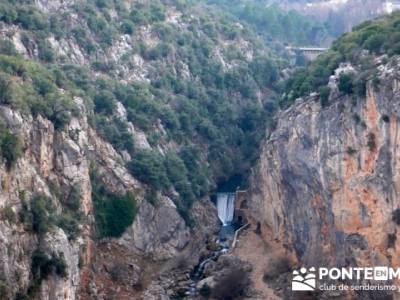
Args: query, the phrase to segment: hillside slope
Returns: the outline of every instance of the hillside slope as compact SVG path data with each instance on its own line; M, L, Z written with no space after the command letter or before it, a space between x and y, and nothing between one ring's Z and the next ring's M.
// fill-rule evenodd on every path
M0 219L0 299L88 299L114 297L120 299L166 297L168 291L161 285L152 283L173 261L185 261L178 272L186 272L198 259L207 239L219 228L214 206L206 199L219 183L248 170L256 155L263 130L276 106L273 91L281 61L277 53L254 37L248 29L224 14L209 12L203 5L189 5L184 1L21 1L0 2L0 152L1 156Z
M336 42L332 50L304 70L288 83L289 89L284 97L293 96L299 86L307 85L302 98L298 98L290 107L279 113L276 129L266 140L257 166L253 171L248 205L255 224L260 223L261 238L271 247L278 248L266 270L269 275L276 274L271 280L283 289L279 295L296 300L297 294L290 291L288 281L281 280L290 269L282 261L295 269L301 266L330 266L334 267L375 266L399 266L399 244L398 217L400 209L399 192L398 144L400 92L397 30L400 14L394 14L362 25ZM376 292L361 291L347 296L358 299L378 299L393 297L389 292ZM332 68L333 74L328 71L318 78L311 75L325 67ZM377 43L372 47L372 41L380 38L383 33L387 38L384 44ZM339 296L334 292L324 292L324 297Z

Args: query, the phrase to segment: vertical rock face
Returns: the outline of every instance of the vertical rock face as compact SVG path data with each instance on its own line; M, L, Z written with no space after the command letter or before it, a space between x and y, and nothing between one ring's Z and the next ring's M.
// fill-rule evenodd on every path
M259 162L252 175L249 206L254 217L260 221L272 231L273 237L295 253L299 263L311 265L390 265L399 266L400 262L397 253L399 246L399 237L398 226L392 219L393 212L399 208L399 163L400 93L398 77L400 75L397 61L394 68L387 65L379 67L380 85L374 87L368 82L365 97L339 95L336 90L331 93L331 104L325 108L311 98L297 104L279 115L277 128L264 144Z
M5 107L1 107L0 112L1 116L12 130L19 133L23 140L25 145L30 145L24 152L23 156L11 171L7 170L3 165L0 169L1 184L0 201L1 212L8 211L7 216L0 221L1 233L1 251L3 275L1 279L11 289L7 291L11 295L25 290L30 284L31 255L38 246L38 237L21 222L20 217L23 204L37 194L45 195L53 199L54 215L61 213L61 207L55 196L55 187L67 195L72 187L78 185L82 192L80 198L81 210L87 217L87 221L82 224L83 228L88 224L91 213L91 194L89 172L89 162L85 157L85 149L88 143L87 134L87 124L85 119L74 119L65 132L56 132L51 122L39 116L36 118L26 117ZM41 285L41 299L73 299L76 293L79 282L79 274L78 263L80 246L84 243L82 237L74 241L69 241L65 233L58 227L44 235L42 243L43 250L49 253L62 253L68 266L68 276L64 279L52 278ZM75 138L71 138L70 133L77 128L79 131Z
M88 124L83 105L81 109L81 117L72 119L63 131L55 130L51 122L43 117L24 116L3 105L0 109L0 117L7 123L7 127L22 138L25 146L24 153L12 169L8 170L4 164L0 167L0 282L7 286L7 297L12 298L17 292L26 291L32 282L31 265L32 254L36 248L48 254L63 255L67 268L67 277L50 276L40 284L39 299L77 299L81 296L89 298L96 295L97 286L105 283L104 275L116 268L111 260L111 267L102 271L101 263L98 272L92 270L97 259L107 261L107 257L112 257L118 253L124 253L125 257L119 257L120 269L127 268L137 271L141 256L157 260L167 259L175 256L186 247L190 239L190 231L178 213L171 199L164 197L155 206L143 200L145 187L129 174L125 167L123 158L108 144L98 137ZM139 208L135 221L121 238L109 241L108 247L96 244L94 237L94 219L91 195L91 185L89 169L93 161L96 165L109 191L117 192L133 191L138 202ZM60 199L62 195L68 195L73 187L78 187L80 192L79 205L83 217L80 222L80 232L75 239L69 239L66 232L58 227L52 227L42 238L35 234L20 219L24 204L29 202L37 194L46 195L51 199L54 217L64 214ZM196 206L200 213L211 208L198 203ZM115 285L124 284L123 280L107 284ZM81 99L75 99L79 106ZM214 214L211 219L217 220ZM131 260L134 255L137 260Z
M147 202L143 202L140 209L141 212L133 226L128 230L121 239L121 243L134 249L138 249L146 253L151 253L158 259L167 259L175 256L177 250L183 250L189 241L190 236L190 232L177 212L176 207L170 199L164 198L157 209Z

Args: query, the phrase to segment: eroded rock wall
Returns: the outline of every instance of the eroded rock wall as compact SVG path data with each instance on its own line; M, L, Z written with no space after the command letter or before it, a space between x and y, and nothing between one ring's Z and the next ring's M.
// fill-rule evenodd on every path
M107 256L103 249L110 250L108 256L112 256L116 247L126 255L126 261L122 259L118 264L131 265L133 269L147 267L139 257L145 257L154 261L169 259L178 255L188 244L191 239L190 230L178 213L171 199L162 196L155 207L144 199L146 187L133 178L125 168L124 158L114 150L112 146L103 141L87 123L85 108L81 106L81 117L72 119L64 130L55 130L51 122L40 116L35 117L23 115L6 107L0 107L0 113L10 129L21 137L24 145L23 154L14 167L8 170L4 164L0 168L0 211L2 216L0 220L0 280L8 286L7 293L10 298L18 292L24 292L31 285L31 257L34 250L39 248L46 253L63 254L67 267L67 276L63 278L56 276L51 276L40 285L39 299L78 299L80 294L90 297L95 296L96 286L96 277L107 273L94 270L93 265L98 255ZM94 218L91 194L90 164L95 164L97 169L109 191L117 193L133 192L138 202L139 210L134 222L121 238L108 241L108 248L98 244L94 234ZM80 193L79 208L83 216L80 222L80 234L74 239L69 239L66 233L60 228L52 227L43 237L39 237L19 219L24 203L29 203L36 194L45 195L51 200L54 209L51 213L56 216L64 213L60 195L68 195L73 187L78 187ZM197 203L199 213L211 208ZM81 105L81 100L76 98L77 105ZM125 281L114 282L115 286ZM131 260L133 255L137 260ZM212 212L209 217L213 219Z
M295 254L299 264L344 266L349 265L400 265L398 256L399 242L398 226L392 219L393 212L399 208L400 176L399 168L400 88L398 62L395 58L394 62L378 66L380 84L367 83L366 96L344 95L333 89L328 107L321 107L317 99L310 98L300 101L279 115L277 128L265 142L260 160L252 175L249 207L253 216L272 232L273 238Z

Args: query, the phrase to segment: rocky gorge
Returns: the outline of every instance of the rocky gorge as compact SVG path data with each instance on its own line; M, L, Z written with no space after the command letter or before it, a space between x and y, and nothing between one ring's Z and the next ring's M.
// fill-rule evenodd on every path
M366 299L393 298L392 293L293 293L290 288L291 272L303 266L399 266L397 254L400 218L398 149L400 79L399 14L368 22L342 37L313 63L298 70L290 70L283 44L271 36L267 43L254 34L248 24L217 10L211 13L206 3L195 4L178 0L152 1L41 1L3 1L0 8L0 299L144 299L329 299L335 297ZM234 236L222 242L221 225L231 225ZM213 200L230 181L229 188ZM391 38L384 42L382 31Z
M216 30L212 38L205 34L204 20L190 14L191 10L180 3L149 3L110 1L35 1L24 3L6 1L0 4L1 38L0 97L1 157L0 178L0 299L165 299L182 297L182 287L186 287L192 268L213 251L207 248L208 243L213 244L220 227L216 208L208 199L217 182L233 172L230 160L241 153L230 151L220 158L226 143L216 130L219 112L210 104L207 110L199 102L215 98L229 106L232 115L225 114L227 122L242 122L238 109L247 114L264 106L265 83L258 85L252 77L249 83L257 92L233 91L237 86L219 88L223 90L219 95L206 68L214 68L213 76L229 74L233 83L239 67L249 73L251 62L266 54L251 38L239 32L229 36L228 30L243 30L240 26L229 21L225 31L213 28L222 22L218 17L212 17L211 30ZM244 102L248 98L257 99L255 104ZM215 113L215 121L209 117Z
M280 254L298 265L327 266L365 266L384 265L397 266L398 228L397 214L399 210L397 177L398 143L399 80L398 57L388 61L379 57L375 60L380 85L374 85L371 81L367 83L365 96L351 100L337 90L337 83L341 72L357 72L352 68L341 68L330 78L331 92L330 96L331 102L326 108L316 101L315 95L304 99L300 99L290 108L282 112L275 130L264 144L260 160L252 175L249 208L252 216L262 224L262 230L269 234L267 240L278 242L281 246ZM376 299L371 295L363 294L361 299Z
M93 240L93 212L89 171L90 159L98 160L97 171L106 175L105 183L111 191L126 190L134 190L140 205L141 184L130 175L121 163L123 159L108 144L103 142L88 126L85 119L73 119L65 132L61 133L55 132L51 123L43 118L25 118L9 109L3 107L1 113L8 126L20 134L25 144L30 146L11 172L2 169L2 188L1 193L3 201L2 246L2 271L4 283L11 287L25 286L29 284L30 256L26 254L38 245L50 253L62 253L68 266L68 277L43 282L41 286L41 299L73 299L80 289L84 294L85 288L82 284L87 280L97 280L88 266L98 260L102 261L100 268L118 268L118 261L112 257L124 254L123 265L129 265L128 274L133 274L132 282L126 284L130 287L136 285L143 271L140 260L135 255L142 254L162 260L174 257L191 242L197 241L195 237L190 237L189 231L181 217L177 214L175 206L169 198L164 199L157 208L141 205L135 222L118 241L110 241L97 245ZM78 187L80 192L80 210L82 214L81 228L82 236L72 240L61 230L54 230L39 239L25 230L24 225L18 222L18 212L22 197L28 199L36 192L53 198L56 191L69 194L71 187ZM206 221L204 231L200 230L201 222L197 235L200 241L205 233L215 231L216 217L212 215L213 207L209 204L199 201L193 209L194 215ZM53 202L55 209L52 214L61 214L61 203ZM110 257L104 257L106 248ZM88 294L103 292L92 290ZM107 278L98 278L100 283ZM10 293L17 292L10 289Z

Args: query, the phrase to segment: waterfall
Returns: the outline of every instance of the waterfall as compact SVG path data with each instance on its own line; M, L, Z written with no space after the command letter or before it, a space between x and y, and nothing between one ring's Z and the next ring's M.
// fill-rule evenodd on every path
M224 226L228 225L233 221L234 209L235 197L235 193L221 193L217 194L217 204L218 216Z

